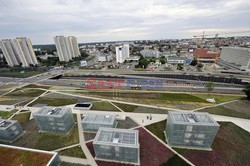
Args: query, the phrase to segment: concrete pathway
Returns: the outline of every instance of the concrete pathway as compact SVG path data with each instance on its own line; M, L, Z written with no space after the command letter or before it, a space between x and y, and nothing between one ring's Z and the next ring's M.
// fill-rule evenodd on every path
M76 158L76 157L62 156L60 155L61 162L62 161L70 163L78 164L91 165L92 166L88 159Z

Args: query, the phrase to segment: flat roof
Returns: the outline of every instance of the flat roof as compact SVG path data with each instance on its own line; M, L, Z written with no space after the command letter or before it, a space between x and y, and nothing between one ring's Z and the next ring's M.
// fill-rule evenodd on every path
M113 124L115 120L115 115L108 115L98 114L100 115L96 114L88 114L83 118L82 122L84 123L88 123L103 124Z
M169 113L168 115L172 120L174 124L187 124L204 125L210 125L214 126L214 125L218 126L219 125L208 113L204 112L195 112L177 111L169 111Z
M15 120L8 120L2 119L0 116L0 130L4 130L16 122Z
M57 155L57 153L55 152L50 152L41 150L37 150L28 148L19 147L7 145L4 145L0 144L0 163L4 163L4 165L50 165Z
M33 115L44 116L48 116L59 117L64 115L67 111L71 110L70 108L66 107L46 107L48 106L41 108L40 110L34 113L33 114Z
M126 129L108 128L99 128L99 129L95 138L93 144L101 144L117 146L134 147L139 147L138 136L138 130Z

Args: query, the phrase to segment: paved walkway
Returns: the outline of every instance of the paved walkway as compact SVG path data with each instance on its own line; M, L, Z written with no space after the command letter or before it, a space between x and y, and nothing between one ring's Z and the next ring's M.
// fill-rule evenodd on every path
M88 159L76 158L76 157L62 156L60 155L61 162L62 161L70 163L78 164L91 165L92 166Z

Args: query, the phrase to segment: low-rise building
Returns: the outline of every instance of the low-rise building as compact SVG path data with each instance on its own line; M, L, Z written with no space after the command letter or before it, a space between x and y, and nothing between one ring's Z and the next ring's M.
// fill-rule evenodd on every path
M69 132L72 127L73 127L75 123L71 109L72 108L62 107L43 107L43 108L36 112L32 114L40 131L43 132L58 132L65 133Z
M207 49L197 49L199 48L195 49L194 54L194 56L198 62L207 63L215 63L218 59L220 55L220 53L219 52L215 52Z
M166 129L166 140L170 146L175 147L191 148L204 149L210 149L210 148L219 129L219 125L208 113L188 112L173 111L169 111L167 120Z
M99 54L98 57L98 62L109 62L113 60L113 58L112 54Z
M14 120L5 120L0 117L0 141L7 142L14 142L16 140L22 135L23 131L22 127L21 126L18 121Z
M188 59L186 57L174 56L170 56L168 57L167 58L167 63L172 64L185 64L185 61Z
M94 114L87 114L82 120L81 125L82 123L83 130L88 131L93 131L97 132L100 127L112 128L115 128L117 124L116 118L115 115L106 115L100 114L102 115Z
M157 50L147 49L145 49L141 51L140 52L144 58L152 57L159 58L159 51Z
M137 130L125 129L102 128L101 128L98 131L93 143L95 153L98 160L111 160L117 162L133 163L134 164L139 165L140 161L139 160L139 153L140 155L139 148L139 133Z

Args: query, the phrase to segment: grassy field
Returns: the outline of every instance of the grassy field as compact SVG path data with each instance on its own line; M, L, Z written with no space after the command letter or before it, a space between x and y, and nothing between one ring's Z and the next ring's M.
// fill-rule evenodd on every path
M175 154L174 156L169 159L169 160L159 166L191 166L187 163L177 155Z
M2 111L0 111L0 117L4 118L2 119L7 119L16 112L19 110L15 109L13 110L8 112Z
M138 107L138 106L126 104L118 103L113 102L113 103L125 112L134 112Z
M97 102L93 102L93 108L92 106L91 110L108 111L120 112L118 109L108 102L106 101L95 101Z
M165 138L164 132L166 127L166 120L162 120L164 121L161 121L157 123L156 123L146 126L145 127L151 132L164 142L166 141Z
M59 152L59 155L74 157L87 159L86 158L86 157L83 151L82 152L82 148L79 146L71 148L70 148Z
M28 113L24 113L16 114L12 119L12 120L16 120L20 123L23 124L29 121L30 116L31 112L26 112Z
M39 133L38 138L37 136L37 141L35 145L35 148L45 150L53 150L61 148L67 146L79 143L79 139L78 128L76 124L73 129L72 129L68 135L64 134L46 133Z
M2 77L15 77L24 78L36 75L43 73L44 72L34 71L26 71L25 73L15 72L1 72L0 75Z
M204 100L206 100L208 98L214 98L217 104L226 102L238 99L240 99L243 97L237 96L223 95L207 94L194 94L192 95L203 99Z
M31 106L33 106L37 104L46 104L48 106L61 106L73 104L77 103L77 100L72 98L67 99L65 98L51 98L41 97L39 98L32 103L28 105Z
M43 93L45 92L42 90L36 89L38 90L34 89L23 89L19 90L16 90L4 96L13 97L36 97L42 94Z
M241 111L231 109L224 106L216 106L218 107L207 108L200 110L197 111L200 112L207 112L211 114L212 114L227 116L241 118L243 118L250 119L250 111L249 113L239 112Z
M37 88L48 89L51 87L49 86L43 85L29 84L29 85L22 87L22 89L29 88Z

